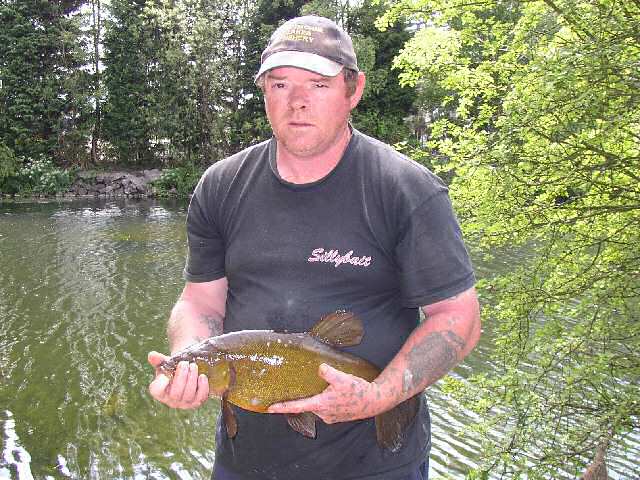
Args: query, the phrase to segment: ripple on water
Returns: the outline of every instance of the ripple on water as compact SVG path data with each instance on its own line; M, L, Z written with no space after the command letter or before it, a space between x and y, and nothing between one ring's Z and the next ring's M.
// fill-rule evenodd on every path
M23 480L31 480L34 478L31 471L31 456L28 451L24 448L16 432L16 424L13 413L8 410L4 410L0 415L0 423L3 434L3 440L2 457L0 460L0 479Z

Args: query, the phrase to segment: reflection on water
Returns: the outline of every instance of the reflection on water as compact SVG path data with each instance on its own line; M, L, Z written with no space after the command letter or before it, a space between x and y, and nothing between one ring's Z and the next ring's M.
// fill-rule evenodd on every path
M29 479L33 478L30 467L31 457L28 452L22 446L15 430L15 421L11 412L7 410L2 415L0 422L2 426L3 436L2 466L0 466L0 479L8 479L12 478Z
M119 200L0 204L0 432L0 479L208 479L212 468L214 427L218 409L215 401L196 411L174 411L154 402L146 392L152 373L145 360L148 350L166 350L165 325L167 316L183 285L181 274L187 245L184 229L185 202L138 201ZM463 472L473 465L480 445L475 439L459 435L464 424L474 420L467 413L451 410L446 399L436 387L428 392L433 415L432 479L441 474L453 478L464 478ZM485 366L489 345L485 342L458 373L463 375L470 369ZM632 467L621 459L614 461L622 473Z
M146 353L152 349L166 350L164 334L166 317L182 286L181 274L186 244L184 230L185 205L180 203L124 202L87 202L32 204L7 204L0 207L0 382L0 408L9 412L0 417L3 429L1 472L6 478L194 478L208 478L213 455L211 439L217 408L214 402L198 412L173 412L151 401L146 391L152 373L146 362Z

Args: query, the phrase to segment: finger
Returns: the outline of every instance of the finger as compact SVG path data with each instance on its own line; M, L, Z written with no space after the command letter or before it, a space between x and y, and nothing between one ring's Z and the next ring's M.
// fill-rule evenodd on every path
M188 366L186 382L184 390L182 396L182 400L186 402L191 403L196 399L196 395L198 386L198 369L197 364L191 362Z
M147 359L149 363L150 364L154 367L159 367L162 362L163 362L170 357L156 351L152 351L148 353L148 357Z
M160 374L150 383L149 387L149 391L153 398L159 401L163 402L167 394L167 388L170 382L170 380L166 375Z
M176 369L171 383L168 392L169 396L173 401L180 402L182 401L184 392L186 387L189 373L189 364L185 361L180 361Z
M315 410L319 403L317 397L319 396L315 396L304 399L285 402L279 402L271 405L268 409L268 413L297 413L310 412Z
M195 402L197 406L202 404L209 399L209 385L208 378L205 374L200 374L197 380L197 393Z

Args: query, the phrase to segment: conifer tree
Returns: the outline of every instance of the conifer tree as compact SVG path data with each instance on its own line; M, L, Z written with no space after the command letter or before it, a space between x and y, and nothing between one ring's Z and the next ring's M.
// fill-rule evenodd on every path
M151 91L149 76L152 65L151 35L144 21L143 12L146 0L112 0L110 4L109 17L105 24L105 69L103 74L106 97L103 109L103 135L112 148L107 153L121 163L143 164L152 160L150 140L152 135L151 123L148 113Z
M90 108L89 103L88 75L82 68L86 61L80 26L81 17L79 11L82 1L63 1L24 0L0 3L0 140L20 157L33 158L42 155L56 158L60 162L75 163L84 152Z

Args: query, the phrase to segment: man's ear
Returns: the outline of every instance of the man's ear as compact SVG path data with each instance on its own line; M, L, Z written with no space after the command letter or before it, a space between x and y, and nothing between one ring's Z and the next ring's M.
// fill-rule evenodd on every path
M366 78L364 72L358 72L356 87L354 94L350 97L350 103L351 109L355 108L361 99L363 94L366 82Z

